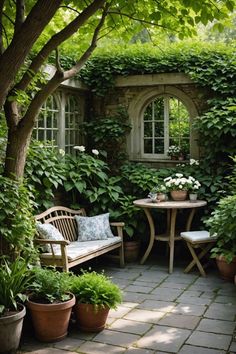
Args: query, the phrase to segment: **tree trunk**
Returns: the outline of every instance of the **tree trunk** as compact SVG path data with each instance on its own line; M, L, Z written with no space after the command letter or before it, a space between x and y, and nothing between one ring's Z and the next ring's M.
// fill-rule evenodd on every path
M26 160L27 148L28 148L32 131L28 134L22 129L17 128L13 130L9 130L8 135L8 140L7 144L5 164L4 173L5 176L14 179L19 179L23 177L24 173L24 169Z

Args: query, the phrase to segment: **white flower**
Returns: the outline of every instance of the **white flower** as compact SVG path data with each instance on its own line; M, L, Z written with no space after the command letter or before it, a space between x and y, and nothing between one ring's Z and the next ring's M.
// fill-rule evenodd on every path
M190 159L189 164L192 165L199 165L199 161L194 159Z
M59 154L63 156L65 156L65 151L63 149L59 149Z
M177 175L175 176L179 178L183 177L183 174L179 173L174 174Z
M85 152L85 148L82 144L82 146L76 146L72 147L76 150L79 150L81 152Z
M99 151L95 149L93 149L92 152L94 155L99 155Z

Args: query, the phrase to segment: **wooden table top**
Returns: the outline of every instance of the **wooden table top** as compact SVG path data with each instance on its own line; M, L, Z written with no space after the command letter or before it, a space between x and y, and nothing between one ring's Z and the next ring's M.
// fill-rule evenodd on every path
M133 203L135 206L143 208L150 208L169 209L186 209L203 207L203 206L207 205L207 202L203 200L192 201L188 200L180 201L174 201L170 200L166 201L160 201L154 202L149 198L145 198L147 199L143 199L135 200Z

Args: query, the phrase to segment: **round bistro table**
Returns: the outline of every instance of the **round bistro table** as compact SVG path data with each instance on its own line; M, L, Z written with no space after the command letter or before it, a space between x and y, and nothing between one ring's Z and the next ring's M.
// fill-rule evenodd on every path
M174 249L174 245L176 240L181 240L182 238L176 234L176 221L177 211L183 209L190 209L185 228L186 229L181 231L190 231L191 225L196 209L204 206L208 203L203 200L191 201L187 200L183 201L170 201L154 202L150 199L140 199L133 202L135 206L143 209L147 217L150 229L150 237L148 246L142 258L140 263L144 264L150 253L152 249L155 240L163 241L168 242L170 250L169 255L169 273L173 273ZM156 236L154 223L153 218L151 212L152 209L162 209L167 210L167 229L165 234L157 235Z

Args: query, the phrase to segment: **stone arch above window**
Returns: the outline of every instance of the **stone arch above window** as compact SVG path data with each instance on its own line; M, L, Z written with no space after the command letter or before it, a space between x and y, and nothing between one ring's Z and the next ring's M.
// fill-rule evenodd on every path
M129 112L130 122L132 125L132 130L128 140L128 151L131 160L148 161L162 160L169 159L166 152L170 144L179 144L176 132L174 132L173 117L173 112L169 111L172 105L172 111L177 104L181 109L182 115L188 115L189 119L189 136L184 136L185 144L189 138L189 157L198 158L197 136L191 127L194 119L198 114L197 110L193 101L188 95L181 90L175 87L166 85L160 85L157 87L147 88L143 90L137 96L133 98L129 105ZM157 136L158 129L159 131Z

